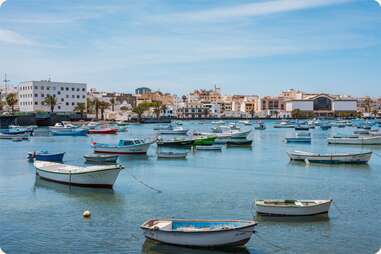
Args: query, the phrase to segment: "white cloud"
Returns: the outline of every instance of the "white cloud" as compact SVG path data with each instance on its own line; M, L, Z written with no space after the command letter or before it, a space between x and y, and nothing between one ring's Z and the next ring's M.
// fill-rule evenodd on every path
M0 0L0 7L7 1L5 0Z
M173 15L178 18L191 20L194 21L218 21L222 19L236 18L243 17L250 17L266 15L278 13L295 11L326 6L346 3L354 0L273 0L271 1L260 2L254 3L244 4L232 6L199 11L193 12L186 12Z
M33 45L34 43L33 41L13 31L5 29L0 29L0 43L14 44L19 45Z
M380 6L381 6L381 0L375 0Z

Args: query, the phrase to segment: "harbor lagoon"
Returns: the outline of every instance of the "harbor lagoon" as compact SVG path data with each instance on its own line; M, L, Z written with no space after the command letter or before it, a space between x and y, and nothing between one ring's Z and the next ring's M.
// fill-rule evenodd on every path
M123 137L155 137L154 124L128 125L128 132L114 135L66 137L62 136L45 136L47 129L39 129L31 141L15 142L0 139L0 247L7 253L185 253L347 253L375 253L381 246L380 238L381 222L379 215L381 208L381 146L328 145L327 138L337 133L351 134L357 128L351 127L330 129L325 132L319 128L311 129L312 144L285 143L284 139L295 135L294 129L273 128L274 121L265 121L266 130L253 130L249 137L253 142L252 147L241 147L225 148L221 151L189 151L187 159L179 160L156 159L157 146L152 144L147 155L131 155L119 157L119 161L125 168L121 172L112 189L97 189L64 185L44 180L36 176L33 164L26 159L27 153L33 151L65 152L64 163L83 166L83 156L92 152L91 142L116 143ZM218 219L223 220L233 219L252 220L254 215L257 222L256 232L244 248L221 250L198 250L160 244L145 239L140 227L143 222L152 218ZM254 199L334 199L329 215L300 218L284 218L255 216ZM355 152L373 151L373 157L367 165L330 165L299 162L290 162L287 153L296 150L324 153ZM183 121L183 128L208 132L212 126L211 121ZM91 211L91 219L85 219L81 216L84 210ZM160 148L164 151L184 151L184 149ZM254 128L241 125L242 129Z

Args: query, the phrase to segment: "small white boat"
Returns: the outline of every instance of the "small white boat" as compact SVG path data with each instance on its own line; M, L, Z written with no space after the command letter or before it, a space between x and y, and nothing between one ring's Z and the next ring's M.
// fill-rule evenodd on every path
M189 129L185 129L181 127L177 127L175 128L174 128L166 130L159 130L158 133L162 135L186 135L188 133Z
M308 216L328 213L332 200L255 200L256 210L257 213L263 215L288 216Z
M163 243L191 247L228 247L241 246L246 244L250 239L254 231L256 225L256 221L232 220L194 220L172 219L165 219L161 220L157 219L153 219L145 222L141 225L141 229L142 229L146 238Z
M87 163L100 163L98 164L107 163L116 163L118 159L118 157L117 155L113 155L97 154L88 154L90 155L85 155L84 157Z
M17 141L24 140L29 140L29 134L8 134L0 133L0 139L17 140Z
M197 150L208 151L222 151L222 148L225 146L223 145L199 145L195 146L196 151Z
M242 120L238 122L242 124L249 126L250 124L251 126L251 122L247 120Z
M316 163L345 163L354 164L369 163L367 162L371 159L372 153L372 152L361 153L343 154L319 154L301 151L296 151L288 153L290 160L303 161L307 163L311 162L311 163L315 162Z
M84 167L75 166L52 162L42 161L35 161L34 165L36 169L36 174L43 179L65 184L83 186L88 187L92 187L111 188L115 182L118 176L122 166L118 165L108 165Z
M157 154L157 158L162 159L186 159L188 153L186 152L163 152L159 151Z
M120 140L118 144L109 144L93 142L91 144L93 148L95 153L119 154L146 154L149 147L153 142L151 141L140 139L130 139L126 140Z
M341 137L335 136L337 137L328 138L328 143L331 144L342 144L361 145L381 145L381 136L361 136L345 137Z

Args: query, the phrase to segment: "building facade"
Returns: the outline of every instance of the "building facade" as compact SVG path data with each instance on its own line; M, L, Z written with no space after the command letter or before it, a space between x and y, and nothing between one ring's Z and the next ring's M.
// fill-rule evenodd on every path
M18 87L18 104L21 112L50 111L50 106L46 105L44 101L49 94L57 99L57 104L54 109L55 112L73 112L75 107L80 103L86 103L87 93L87 84L83 83L76 83L56 82L45 80L41 81L33 81L21 82Z
M355 115L357 111L357 100L350 98L342 98L338 96L334 96L326 94L319 94L313 96L298 100L292 100L286 101L286 111L290 114L296 111L304 113L309 113L315 116L346 116Z
M151 89L147 87L141 87L136 89L135 90L135 94L142 94L151 93Z

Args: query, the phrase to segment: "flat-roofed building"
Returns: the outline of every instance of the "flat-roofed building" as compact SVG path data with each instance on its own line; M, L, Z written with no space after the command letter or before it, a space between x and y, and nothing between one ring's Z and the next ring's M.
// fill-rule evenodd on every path
M54 109L55 112L73 112L75 107L80 103L86 103L87 93L87 84L83 83L78 83L56 82L46 80L40 81L31 81L21 82L18 87L18 104L21 112L50 111L50 106L46 105L45 100L49 94L57 99L57 103Z

